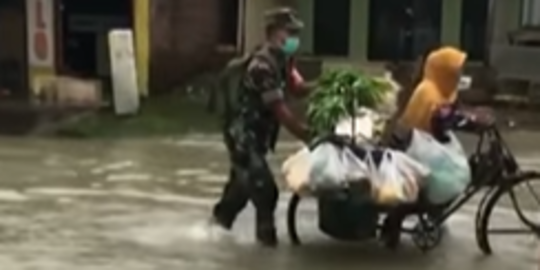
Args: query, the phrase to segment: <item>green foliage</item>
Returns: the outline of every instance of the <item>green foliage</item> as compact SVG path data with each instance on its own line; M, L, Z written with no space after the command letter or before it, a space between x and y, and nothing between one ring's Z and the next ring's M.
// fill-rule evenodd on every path
M343 69L337 69L325 72L318 80L316 89L312 93L309 98L309 103L307 115L309 124L313 135L318 136L332 131L337 122L343 118L354 114L355 110L360 107L365 107L375 109L384 101L386 93L391 90L391 85L384 80L355 71Z
M55 135L63 137L84 138L106 138L110 139L119 138L156 137L167 136L179 136L191 133L196 133L215 132L219 130L219 124L216 120L215 115L209 115L205 110L204 103L196 101L191 101L186 95L178 94L171 94L160 97L148 98L142 105L140 113L136 115L119 117L111 111L105 111L91 115L74 122L67 123L61 126L56 130Z

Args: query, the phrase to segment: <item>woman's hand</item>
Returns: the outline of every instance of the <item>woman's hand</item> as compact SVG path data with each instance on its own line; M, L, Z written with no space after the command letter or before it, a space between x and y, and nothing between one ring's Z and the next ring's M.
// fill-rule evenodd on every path
M484 107L478 107L473 109L472 109L470 113L471 113L472 118L471 118L474 122L483 126L488 127L492 126L495 124L496 120L494 112L490 108Z

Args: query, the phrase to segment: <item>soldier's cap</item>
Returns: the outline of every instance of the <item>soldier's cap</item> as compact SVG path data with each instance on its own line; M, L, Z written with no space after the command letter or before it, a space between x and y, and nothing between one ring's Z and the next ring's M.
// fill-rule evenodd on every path
M298 18L296 11L290 8L286 7L280 7L282 8L277 8L269 10L265 12L265 25L268 27L273 27L285 29L289 30L298 31L304 27L304 23Z

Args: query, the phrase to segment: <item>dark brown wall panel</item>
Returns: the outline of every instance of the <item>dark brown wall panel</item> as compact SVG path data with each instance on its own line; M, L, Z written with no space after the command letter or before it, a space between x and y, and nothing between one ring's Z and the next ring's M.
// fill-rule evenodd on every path
M150 81L152 93L168 91L182 83L188 78L206 68L212 60L219 36L219 0L151 0L150 40Z

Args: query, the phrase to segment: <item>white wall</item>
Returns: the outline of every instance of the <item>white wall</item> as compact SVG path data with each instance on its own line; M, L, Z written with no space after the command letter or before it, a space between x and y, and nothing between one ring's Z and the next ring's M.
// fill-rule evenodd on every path
M540 25L540 0L521 0L523 1L522 8L521 23L524 25Z

